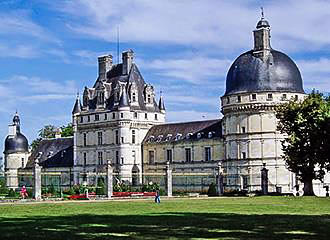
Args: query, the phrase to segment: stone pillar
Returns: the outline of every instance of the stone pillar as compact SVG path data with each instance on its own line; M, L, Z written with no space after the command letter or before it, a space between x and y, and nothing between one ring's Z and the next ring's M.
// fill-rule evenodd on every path
M35 159L34 169L33 167L34 175L34 181L33 196L35 200L41 200L41 166L39 164L39 160L42 154L42 152L39 152L39 156Z
M106 182L107 190L107 197L110 198L112 197L113 193L113 169L111 165L111 160L108 160L107 163L107 184Z
M222 163L220 162L218 162L217 173L217 185L216 183L217 188L217 192L219 196L222 196L224 192L223 179Z
M261 183L262 193L263 195L267 195L268 193L268 169L266 169L266 162L265 164L264 162L263 167L261 170Z
M170 166L170 162L168 161L166 164L166 187L167 195L168 197L172 197L172 170Z

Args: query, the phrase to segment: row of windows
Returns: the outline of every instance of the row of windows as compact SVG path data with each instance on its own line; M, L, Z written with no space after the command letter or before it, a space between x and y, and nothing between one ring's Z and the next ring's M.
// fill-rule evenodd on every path
M273 100L273 95L274 94L271 93L267 94L267 100ZM251 94L251 99L252 101L256 101L257 99L257 94ZM287 99L287 94L282 94L282 100L287 100L288 98ZM240 103L242 99L241 100L241 96L237 96L237 98L236 102ZM230 97L227 97L227 104L231 103L230 102ZM293 99L297 101L298 99L298 95L296 95L293 97L295 98Z
M211 161L211 147L204 147L204 161ZM191 148L185 148L185 157L184 161L187 162L192 162L192 152ZM171 162L173 161L173 150L171 149L167 149L165 152L165 157L166 161ZM149 164L154 164L155 162L155 151L151 150L148 152L148 156Z
M119 132L117 129L115 132L115 144L125 143L124 142L124 137L121 137L120 140L122 141L119 141ZM97 135L97 141L98 145L102 145L103 143L103 132L98 132ZM132 130L131 133L132 144L135 144L136 142L136 130ZM87 146L87 133L83 133L83 146Z
M98 165L102 165L105 164L104 159L104 155L102 151L98 152L97 153L97 163ZM118 164L124 164L124 157L120 157L119 155L119 151L115 151L115 163ZM87 158L87 152L84 152L83 155L83 166L87 166L88 159ZM136 153L134 149L132 152L132 156L134 164L136 164Z
M102 114L95 114L94 117L94 121L100 121L100 115ZM135 111L133 115L134 119L137 119L138 117L138 113L136 112ZM80 123L83 123L84 121L84 116L80 116ZM104 120L108 120L108 115L106 112L104 115ZM88 115L87 118L87 122L90 122L91 120L91 115ZM158 114L154 114L154 120L158 120ZM116 117L116 113L112 113L112 119L115 119ZM145 119L148 119L148 113L145 113L144 116ZM120 113L120 118L124 118L124 114L122 113ZM86 119L86 116L85 117Z

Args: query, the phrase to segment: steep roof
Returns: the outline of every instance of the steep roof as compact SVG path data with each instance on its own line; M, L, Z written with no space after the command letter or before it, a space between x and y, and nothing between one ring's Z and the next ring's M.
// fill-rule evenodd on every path
M191 140L203 138L208 137L208 133L211 132L213 137L221 137L221 122L220 118L215 120L210 120L189 122L175 123L164 124L158 125L151 127L143 141L143 143L156 142L161 142L165 141L168 142L191 139Z
M47 168L58 167L73 167L73 137L62 137L64 138L43 139L38 146L32 153L27 162L26 168L30 168L34 166L34 161L37 157L40 151L42 153L39 164L43 167Z

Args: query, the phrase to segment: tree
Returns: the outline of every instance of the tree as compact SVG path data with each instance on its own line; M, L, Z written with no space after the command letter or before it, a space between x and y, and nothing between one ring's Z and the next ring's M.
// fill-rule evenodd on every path
M295 173L299 180L304 183L304 195L314 195L312 182L314 179L323 180L326 171L330 171L330 102L329 98L325 98L320 94L314 92L301 102L292 100L285 104L279 106L276 111L279 120L278 129L280 132L287 135L286 139L282 142L283 156L289 170Z
M47 125L38 131L38 138L35 139L31 144L32 151L35 150L40 143L43 138L54 138L56 133L58 129L56 126L52 125ZM64 126L60 127L62 137L66 137L73 136L73 128L71 123L66 124L68 125L62 125Z

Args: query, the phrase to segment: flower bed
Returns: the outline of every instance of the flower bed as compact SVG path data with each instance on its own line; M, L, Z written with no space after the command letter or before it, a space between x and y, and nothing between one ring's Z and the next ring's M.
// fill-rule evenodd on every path
M113 197L124 197L141 196L145 196L143 197L150 196L155 196L156 194L156 192L113 192Z

